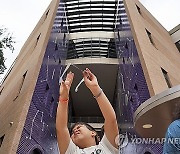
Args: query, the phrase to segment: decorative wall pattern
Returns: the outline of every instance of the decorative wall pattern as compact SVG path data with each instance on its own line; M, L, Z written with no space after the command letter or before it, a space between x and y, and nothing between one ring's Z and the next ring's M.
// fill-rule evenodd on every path
M119 2L120 3L117 15L115 34L116 49L119 61L118 83L117 92L117 104L116 108L118 120L121 130L120 134L121 132L125 137L127 133L128 144L121 149L120 153L127 154L131 153L136 154L143 154L147 151L151 153L158 153L156 154L162 153L162 145L158 144L136 144L131 141L135 138L141 138L136 133L133 127L133 115L137 108L145 101L150 98L149 90L148 89L144 75L138 55L131 31L127 15L124 8L123 3Z
M22 154L26 154L34 152L40 152L44 154L59 153L57 143L56 137L55 122L57 105L59 94L59 78L64 68L61 61L66 58L67 49L67 45L68 41L67 42L66 35L67 31L66 24L64 9L64 4L60 2L57 13L49 40L43 60L39 75L31 102L23 131L17 153ZM57 22L61 22L61 26L57 26Z

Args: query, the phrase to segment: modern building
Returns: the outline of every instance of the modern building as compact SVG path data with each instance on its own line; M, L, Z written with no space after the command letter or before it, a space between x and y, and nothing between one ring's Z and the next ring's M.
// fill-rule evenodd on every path
M169 32L173 40L173 41L180 52L180 24L178 25L171 30Z
M143 154L154 153L158 154L162 153L162 147L163 143L133 143L131 139L138 138L163 138L167 128L172 120L172 115L174 107L180 100L180 54L169 34L151 14L136 0L67 0L65 1L53 0L45 12L22 48L19 54L8 73L1 84L0 91L0 153L3 154L58 154L58 149L56 137L55 123L56 111L59 94L59 81L66 67L70 66L68 70L75 72L75 78L70 92L69 113L69 125L77 121L83 121L91 123L99 132L103 124L103 118L95 100L83 83L76 93L75 89L82 78L82 70L87 67L91 69L97 76L100 86L106 94L116 112L118 122L121 134L124 134L126 141L121 147L120 153L131 154Z

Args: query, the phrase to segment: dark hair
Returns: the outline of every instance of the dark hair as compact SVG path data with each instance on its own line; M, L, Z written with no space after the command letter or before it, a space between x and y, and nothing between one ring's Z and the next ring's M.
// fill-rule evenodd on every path
M87 127L90 131L94 131L96 134L95 139L96 145L98 145L100 141L100 138L96 130L94 129L96 128L94 128L90 125L84 122L78 122L74 124L73 124L70 129L70 135L72 135L72 132L75 126L79 125L83 125Z
M175 109L173 113L173 120L175 120L180 119L180 103L176 103L178 104L175 104Z

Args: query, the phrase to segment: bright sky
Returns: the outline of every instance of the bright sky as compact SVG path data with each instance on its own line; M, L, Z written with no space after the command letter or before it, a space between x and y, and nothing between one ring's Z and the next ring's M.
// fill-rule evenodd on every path
M14 46L16 50L12 53L9 51L5 51L5 58L7 58L6 62L5 63L8 69L10 67L14 60L17 56L20 50L28 37L34 28L40 18L48 6L50 4L51 0L10 0L12 1L6 0L0 0L1 7L0 12L0 27L3 26L7 28L9 32L12 32L16 42ZM180 16L179 12L180 0L140 0L140 1L155 17L168 31L175 27L176 25L180 24ZM1 79L4 75L1 75L0 77L0 81Z

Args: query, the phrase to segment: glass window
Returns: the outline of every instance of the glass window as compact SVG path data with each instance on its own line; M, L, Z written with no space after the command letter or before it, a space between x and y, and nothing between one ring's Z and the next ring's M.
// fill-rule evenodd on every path
M0 136L0 148L2 144L5 136L4 134L1 138Z
M161 69L167 84L170 89L172 87L170 82L169 77L167 71L165 71L162 67Z

